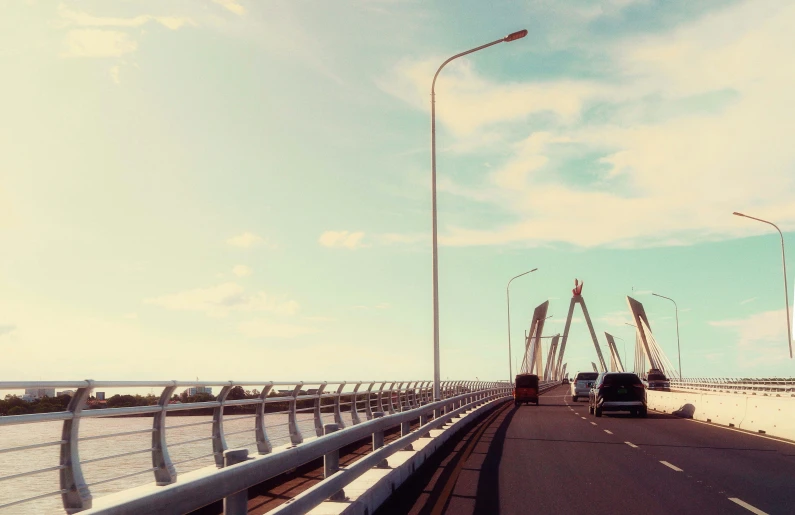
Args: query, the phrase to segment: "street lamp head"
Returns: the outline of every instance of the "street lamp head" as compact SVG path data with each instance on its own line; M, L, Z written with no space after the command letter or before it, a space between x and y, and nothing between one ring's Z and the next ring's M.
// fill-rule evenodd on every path
M535 269L530 270L530 272L533 272L539 269L537 268L533 268Z
M746 217L747 216L743 214L738 212L733 212L732 214L736 216Z
M524 30L518 31L510 34L504 37L503 40L505 42L509 42L523 38L527 35L528 31L526 29Z

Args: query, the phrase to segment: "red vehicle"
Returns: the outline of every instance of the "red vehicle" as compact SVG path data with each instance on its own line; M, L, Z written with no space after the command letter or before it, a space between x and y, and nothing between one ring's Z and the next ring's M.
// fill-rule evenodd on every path
M519 406L522 402L527 404L532 403L539 404L538 393L539 376L532 374L520 374L515 377L515 387L513 391L515 406Z

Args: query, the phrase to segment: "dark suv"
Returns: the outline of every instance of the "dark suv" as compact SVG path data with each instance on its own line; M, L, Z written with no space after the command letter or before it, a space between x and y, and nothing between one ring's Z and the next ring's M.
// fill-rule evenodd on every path
M670 382L663 372L657 369L650 369L647 376L648 388L651 390L670 390Z
M641 380L635 373L629 373L612 372L600 374L589 394L589 412L600 418L603 411L628 411L634 416L647 417L646 389Z

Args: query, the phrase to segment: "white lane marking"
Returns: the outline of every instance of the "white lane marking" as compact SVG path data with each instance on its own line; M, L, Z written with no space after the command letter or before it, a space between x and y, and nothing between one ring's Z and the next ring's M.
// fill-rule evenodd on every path
M614 434L610 431L605 429L604 431L608 434L612 434L610 435Z
M589 422L593 425L596 426L597 424L593 422Z
M683 471L683 469L679 468L672 464L666 461L660 461L660 463L676 471L681 472Z
M749 511L757 515L768 515L767 513L737 498L729 498L729 500L745 508Z
M638 446L637 446L632 443L628 441L625 441L624 443L633 448L638 448Z
M586 417L580 417L584 420L586 420Z

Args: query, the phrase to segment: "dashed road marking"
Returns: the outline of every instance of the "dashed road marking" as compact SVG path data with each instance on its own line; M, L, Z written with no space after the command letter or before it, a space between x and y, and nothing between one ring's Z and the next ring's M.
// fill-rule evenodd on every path
M608 434L612 434L610 435L614 434L610 431L605 429L604 431Z
M598 425L594 422L590 422L590 423L595 426Z
M633 448L637 448L639 447L629 441L625 441L624 443Z
M684 470L666 461L660 461L660 463L676 471L681 472Z
M767 513L741 500L737 498L729 498L729 500L743 507L749 511L757 515L768 515Z
M584 420L586 420L586 417L580 417Z

